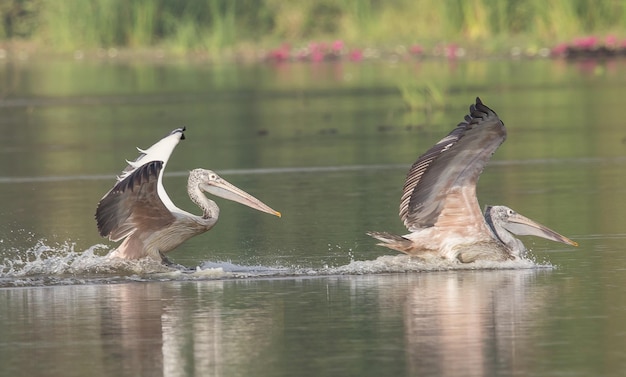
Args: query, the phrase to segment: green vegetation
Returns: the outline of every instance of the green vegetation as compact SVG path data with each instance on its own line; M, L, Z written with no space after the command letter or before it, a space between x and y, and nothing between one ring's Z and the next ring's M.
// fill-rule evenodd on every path
M465 46L489 52L521 44L525 47L549 46L586 34L626 34L626 2L610 0L371 0L89 0L3 0L0 4L0 41L26 40L37 46L59 51L116 47L121 48L160 48L181 52L202 51L217 55L228 51L276 46L285 42L297 45L313 40L322 41L341 39L350 46L361 47L371 46L392 48L396 45L418 43L425 46L434 46L439 43L461 43Z
M415 111L422 110L425 112L427 121L429 122L433 111L441 109L445 105L446 101L445 93L441 86L431 81L426 81L419 84L412 83L410 80L398 86L403 100L410 111Z

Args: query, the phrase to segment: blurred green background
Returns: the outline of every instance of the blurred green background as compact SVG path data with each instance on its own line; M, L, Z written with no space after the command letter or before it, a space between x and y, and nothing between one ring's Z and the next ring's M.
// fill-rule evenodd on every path
M530 48L548 47L585 35L623 35L626 30L626 2L619 0L394 0L185 0L1 0L0 5L0 41L7 45L18 43L21 47L59 52L103 48L153 49L157 48L176 53L203 52L219 57L274 47L284 43L297 44L338 39L352 47L393 47L397 45L419 44L428 48L441 43L462 43L466 47L488 52L505 51L515 46Z

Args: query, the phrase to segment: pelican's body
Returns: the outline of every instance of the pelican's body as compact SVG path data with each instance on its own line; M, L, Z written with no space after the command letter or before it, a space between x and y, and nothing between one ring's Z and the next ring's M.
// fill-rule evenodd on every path
M470 107L470 114L447 136L417 159L409 171L404 187L400 207L400 218L411 233L401 236L380 232L370 232L369 235L381 241L380 245L412 255L427 258L432 256L464 262L472 262L478 260L491 260L500 261L520 258L527 251L522 242L512 235L533 235L572 245L576 243L504 206L487 206L483 215L480 209L476 194L476 184L482 171L492 155L506 138L506 129L497 115L477 98L476 103Z
M279 212L275 211L252 196L237 188L220 177L212 171L203 169L195 169L190 172L187 186L189 197L203 212L201 216L197 216L176 207L168 196L162 184L163 172L171 153L180 140L184 139L184 127L175 130L145 151L139 149L141 154L135 161L131 162L117 179L117 183L99 202L96 212L96 220L100 234L114 241L124 241L110 256L128 259L136 259L148 257L170 263L164 255L192 237L210 230L217 222L219 215L219 207L204 195L203 191L241 203L261 211L280 216Z

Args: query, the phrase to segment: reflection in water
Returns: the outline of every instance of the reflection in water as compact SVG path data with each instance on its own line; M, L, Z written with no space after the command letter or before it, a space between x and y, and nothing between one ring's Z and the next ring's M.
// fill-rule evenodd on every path
M280 72L269 66L206 67L182 64L40 62L0 65L0 77L18 78L2 108L0 148L0 287L0 304L0 374L14 376L205 375L306 376L329 375L387 376L414 375L623 375L626 363L624 232L626 225L623 86L626 80L626 64L618 59L587 72L585 67L553 61L467 60L451 70L434 60L413 64L315 65L290 65ZM506 203L581 239L581 249L570 252L534 244L534 254L559 266L559 271L532 270L422 272L422 267L404 263L399 270L396 255L385 258L363 232L399 225L395 211L380 211L395 206L407 159L431 145L454 123L466 100L477 95L496 104L507 117L510 140L481 180L479 190L486 203ZM240 266L297 267L301 275L264 278L217 276L225 281L183 281L213 277L175 277L151 274L150 283L110 284L144 279L145 266L103 267L100 248L91 256L92 245L103 243L92 220L95 207L120 161L141 140L186 124L193 134L170 167L173 174L164 178L172 200L184 206L187 199L182 171L186 166L207 163L286 212L279 228L273 220L248 216L247 209L225 203L220 233L190 240L174 258L183 265L228 261ZM403 111L398 82L422 85L425 78L446 92L450 111L436 111L428 117L421 112ZM307 277L309 270L336 276Z
M104 287L101 289L106 291L99 294L103 302L100 309L103 356L102 364L108 375L158 375L162 369L163 361L162 355L159 349L162 343L161 334L162 325L160 315L162 304L163 286L158 284L142 284L140 285L121 285Z
M162 353L165 360L164 367L164 376L181 376L188 375L190 370L197 375L223 376L223 358L222 348L224 343L222 330L223 322L220 314L221 306L218 301L213 305L207 306L203 311L192 311L185 303L174 300L173 304L164 309L162 316L163 324L163 344ZM214 284L198 286L199 294L222 295L223 289L221 281Z
M254 366L243 362L256 359L259 353L266 348L265 340L269 338L267 332L271 330L272 317L263 305L238 309L232 307L224 309L224 304L231 300L224 296L224 281L209 281L211 282L163 284L142 284L140 288L132 284L117 286L107 295L109 303L103 306L103 342L106 346L104 354L107 359L104 363L111 375L129 374L145 375L185 376L189 375L220 376L233 375L233 366L238 373Z
M554 276L549 269L484 271L453 271L353 276L291 277L265 279L157 282L102 285L57 286L50 288L0 289L0 321L0 365L14 376L46 375L51 376L85 375L96 376L156 375L269 376L291 372L300 376L315 376L331 370L340 375L374 376L379 375L518 375L537 372L536 359L542 354L534 348L551 338L542 329L552 321L544 308L553 286L543 284L541 278ZM37 363L29 362L35 356Z
M446 376L480 376L501 374L514 375L524 371L524 365L519 365L525 350L530 346L528 333L531 329L532 318L543 305L541 291L533 290L531 295L526 286L538 275L535 269L462 273L448 273L422 276L413 286L407 288L407 300L405 310L405 324L408 364L412 375L423 374Z

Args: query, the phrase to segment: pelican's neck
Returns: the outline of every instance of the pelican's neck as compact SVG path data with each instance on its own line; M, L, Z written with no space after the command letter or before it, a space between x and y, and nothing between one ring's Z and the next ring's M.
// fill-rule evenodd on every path
M200 189L197 181L190 176L188 184L188 192L190 199L203 211L202 219L206 220L210 220L211 222L215 222L219 216L219 208L215 202L207 198Z
M485 219L490 228L497 240L501 242L506 248L512 256L517 257L521 257L526 252L526 248L520 240L516 238L498 222L492 219L489 210L485 214Z
M157 187L157 192L159 197L165 206L172 212L179 212L183 211L179 209L172 201L169 197L162 183L164 167L163 168L159 174L158 178Z

